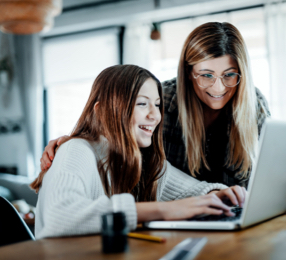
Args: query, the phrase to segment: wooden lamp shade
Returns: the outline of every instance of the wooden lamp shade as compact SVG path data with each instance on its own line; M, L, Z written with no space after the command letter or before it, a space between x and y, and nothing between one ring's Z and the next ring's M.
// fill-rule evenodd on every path
M0 0L0 30L5 33L22 34L30 34L37 33L43 30L45 31L51 28L53 24L54 17L61 13L62 5L62 0Z

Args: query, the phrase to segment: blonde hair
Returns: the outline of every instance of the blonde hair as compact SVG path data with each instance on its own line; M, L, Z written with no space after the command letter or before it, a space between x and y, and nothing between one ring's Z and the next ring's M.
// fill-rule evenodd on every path
M185 42L181 55L178 69L177 90L179 113L179 119L181 124L186 147L186 155L190 172L195 177L202 165L209 169L204 153L205 141L205 135L203 109L201 103L194 90L192 82L189 78L193 66L198 63L225 55L229 55L237 62L241 76L241 80L233 97L232 102L232 116L228 146L229 150L228 156L226 162L227 167L234 166L235 169L239 169L238 176L242 178L246 178L251 167L255 154L258 138L258 132L256 120L256 98L255 89L252 83L247 51L245 43L238 29L229 23L224 23L212 22L201 25L190 33Z

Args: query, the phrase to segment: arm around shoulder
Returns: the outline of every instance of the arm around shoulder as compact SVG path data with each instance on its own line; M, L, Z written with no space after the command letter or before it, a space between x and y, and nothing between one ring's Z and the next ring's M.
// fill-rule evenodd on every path
M109 198L105 195L104 191L97 168L96 158L92 148L87 141L81 140L71 140L60 147L52 166L44 178L42 187L40 190L36 213L36 224L35 231L37 239L47 237L65 236L98 233L101 231L101 215L108 212L124 211L126 215L129 228L135 228L137 221L136 208L133 196L129 194L125 194L115 195Z

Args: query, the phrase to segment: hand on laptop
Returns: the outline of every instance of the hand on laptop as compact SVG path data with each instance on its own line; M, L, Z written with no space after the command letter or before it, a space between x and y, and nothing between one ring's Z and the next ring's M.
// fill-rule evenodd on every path
M219 198L225 203L228 205L238 205L241 207L243 207L247 193L245 188L237 185L235 185L223 190L218 191L214 191L210 192L210 194L214 194Z
M228 216L233 216L235 215L231 212L231 208L225 204L214 194L210 194L202 196L192 197L180 200L173 201L167 202L169 204L161 204L160 210L162 214L162 218L165 220L179 220L191 218L197 215L203 214L218 215L224 214Z

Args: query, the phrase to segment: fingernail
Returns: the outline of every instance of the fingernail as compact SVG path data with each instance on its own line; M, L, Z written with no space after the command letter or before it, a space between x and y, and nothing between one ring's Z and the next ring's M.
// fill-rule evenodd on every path
M53 160L53 158L54 157L50 156L50 160Z

